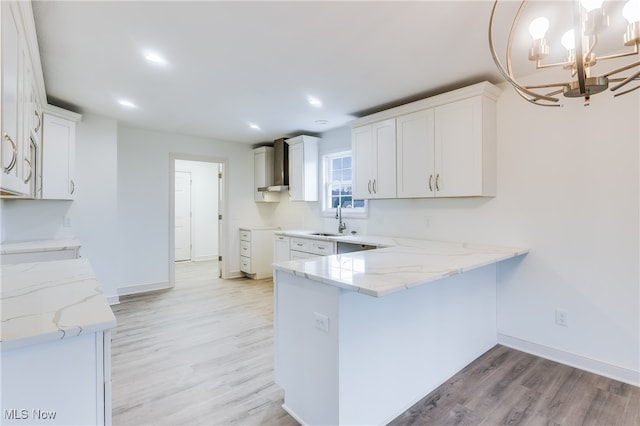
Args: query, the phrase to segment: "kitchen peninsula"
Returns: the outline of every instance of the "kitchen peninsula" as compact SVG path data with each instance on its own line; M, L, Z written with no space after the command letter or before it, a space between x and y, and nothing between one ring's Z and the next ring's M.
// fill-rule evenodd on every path
M116 320L87 259L68 259L6 265L2 265L2 288L0 294L2 324L0 340L2 371L2 402L3 424L97 424L111 424L111 376L110 329L115 328Z
M302 424L386 424L465 366L497 343L496 316L496 291L497 263L526 254L526 249L458 243L371 237L345 237L336 239L387 246L379 249L274 263L275 319L275 380L284 390L284 408Z

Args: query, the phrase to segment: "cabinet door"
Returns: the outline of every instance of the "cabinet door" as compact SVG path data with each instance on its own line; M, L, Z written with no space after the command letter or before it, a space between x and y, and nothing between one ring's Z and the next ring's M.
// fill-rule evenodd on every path
M44 116L43 141L43 179L42 196L46 199L55 199L70 200L74 199L75 187L74 175L75 167L75 122L46 114Z
M372 124L372 135L375 147L375 171L372 184L373 198L396 198L396 126L395 119L390 119Z
M372 130L370 124L352 129L353 187L353 197L360 199L367 199L371 198L373 193L371 187L375 154L372 139Z
M436 177L435 181L437 196L442 197L465 196L478 196L483 195L482 177L483 179L482 101L481 97L475 97L440 106L435 108L435 169Z
M2 189L18 194L23 194L28 190L28 186L23 182L22 171L23 145L22 141L23 133L20 128L21 122L20 79L22 54L21 43L22 36L18 12L14 3L2 1L0 11L2 20L1 25L1 120L2 131L1 138L1 185Z
M289 256L290 246L289 248L290 241L290 237L279 235L274 236L274 262L288 261L290 259Z
M291 200L296 201L300 201L304 200L304 146L301 142L297 144L289 145L289 195Z
M257 188L269 186L273 185L273 148L269 147L265 147L254 150L254 201L259 202L276 202L280 200L277 193L257 191Z
M435 196L434 149L434 115L433 108L401 116L396 119L397 133L397 196L401 198L424 197L431 197Z

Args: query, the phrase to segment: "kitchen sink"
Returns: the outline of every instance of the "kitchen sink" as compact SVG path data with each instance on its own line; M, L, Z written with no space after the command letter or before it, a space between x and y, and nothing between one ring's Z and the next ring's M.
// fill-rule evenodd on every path
M310 235L319 236L332 237L341 236L345 236L342 234L327 233L319 232L312 232L314 233L310 233Z

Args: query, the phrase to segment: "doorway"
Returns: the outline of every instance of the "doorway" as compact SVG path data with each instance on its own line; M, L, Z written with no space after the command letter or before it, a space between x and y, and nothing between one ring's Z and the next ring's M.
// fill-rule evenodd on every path
M191 198L192 184L191 172L181 171L176 170L175 175L175 261L192 261L192 246L193 248L191 229L191 223L193 214ZM176 169L180 168L176 165Z
M169 278L171 287L175 286L175 262L217 261L217 277L225 278L226 268L223 262L226 238L224 233L225 189L224 172L226 168L226 159L178 154L170 154L169 205Z

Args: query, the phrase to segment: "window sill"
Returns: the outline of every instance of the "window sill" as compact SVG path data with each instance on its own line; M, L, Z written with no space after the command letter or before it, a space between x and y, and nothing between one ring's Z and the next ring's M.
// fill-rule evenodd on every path
M363 211L346 211L344 208L342 211L342 219L346 218L365 219L368 217L368 213L366 209ZM324 217L331 218L335 218L336 214L336 209L330 210L322 210L322 216Z

